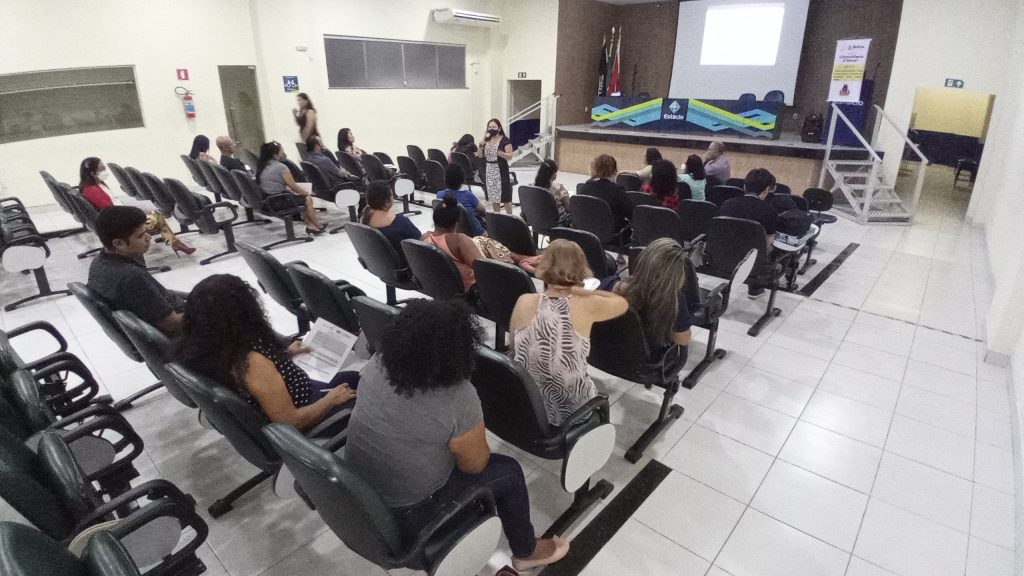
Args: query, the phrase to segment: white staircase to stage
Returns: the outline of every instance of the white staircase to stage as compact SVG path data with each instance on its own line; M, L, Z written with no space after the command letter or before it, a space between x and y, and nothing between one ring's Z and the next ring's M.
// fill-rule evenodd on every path
M554 150L555 132L555 116L559 94L554 93L525 108L508 119L509 126L518 120L524 119L541 110L541 125L539 133L522 146L515 150L509 165L515 167L525 167L539 164L544 160L552 156Z

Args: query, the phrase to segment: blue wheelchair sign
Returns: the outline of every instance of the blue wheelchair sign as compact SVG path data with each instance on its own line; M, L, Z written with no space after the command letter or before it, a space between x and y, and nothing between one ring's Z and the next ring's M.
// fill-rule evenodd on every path
M299 81L297 76L283 76L283 84L285 93L298 92L299 90Z

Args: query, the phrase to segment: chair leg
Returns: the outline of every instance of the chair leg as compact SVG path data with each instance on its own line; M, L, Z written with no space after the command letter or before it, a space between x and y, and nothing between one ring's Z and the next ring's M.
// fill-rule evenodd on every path
M609 496L615 487L606 480L600 480L591 487L589 479L584 485L575 492L573 502L553 523L547 530L542 537L549 538L567 533L574 523L595 504Z
M296 237L294 230L294 224L291 219L286 217L287 218L281 218L285 226L286 238L263 246L262 249L266 250L270 250L275 247L288 243L295 242L310 242L314 240L313 236L308 236L300 238Z
M812 258L813 250L817 242L813 240L808 243L807 257L804 264L798 271L798 275L804 275L810 266L816 265L817 260Z
M77 259L84 259L97 253L101 251L102 247L97 247L99 248L90 249L77 255Z
M148 386L137 392L113 404L112 407L120 412L130 409L135 401L146 395L158 390L165 388L163 384L159 382Z
M216 519L233 509L233 502L269 478L273 476L272 472L261 471L257 474L208 507L208 512L212 518Z
M39 291L38 294L30 296L4 306L4 311L11 311L27 303L43 298L54 296L65 296L70 295L70 290L63 290L53 291L50 286L44 269L43 267L33 270Z
M410 202L410 195L406 195L401 197L403 209L401 213L403 215L411 214L416 215L423 213L418 210L410 210L409 206Z
M676 379L666 387L658 418L651 424L625 453L626 460L634 464L641 459L645 450L655 439L677 419L683 415L684 408L673 403L674 397L679 388L679 380Z
M200 265L205 265L220 257L235 253L237 253L233 231L233 226L230 224L223 229L227 250L209 257L200 261Z
M777 281L773 280L769 294L769 298L765 312L751 327L747 332L748 336L757 337L761 331L774 317L781 315L781 310L774 305L778 288Z
M724 358L728 354L726 350L716 348L719 324L719 320L716 319L709 331L709 337L706 352L704 357L700 362L685 378L682 383L682 387L688 389L692 389L697 383L706 371L716 360Z
M232 225L236 226L240 226L252 224L267 224L271 223L271 219L260 218L256 218L254 212L252 208L245 208L244 211L246 216L245 220L239 223Z

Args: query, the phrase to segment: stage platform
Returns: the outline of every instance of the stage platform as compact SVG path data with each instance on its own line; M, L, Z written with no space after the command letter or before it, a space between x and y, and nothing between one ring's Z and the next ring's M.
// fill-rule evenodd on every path
M725 144L733 177L743 178L752 168L767 168L774 174L779 182L789 185L797 195L807 188L817 185L826 149L824 144L802 142L798 133L783 132L779 138L774 140L732 137L720 137L677 133L597 127L590 124L556 126L556 141L555 158L560 170L588 175L590 160L602 153L612 154L617 160L620 171L636 170L642 167L646 147L658 147L664 158L680 166L689 154L703 155L711 141L718 140ZM832 157L857 158L866 153L857 148L835 146Z

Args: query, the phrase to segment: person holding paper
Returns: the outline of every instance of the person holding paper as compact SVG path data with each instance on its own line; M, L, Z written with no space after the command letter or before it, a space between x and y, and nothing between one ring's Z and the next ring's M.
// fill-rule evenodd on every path
M252 405L262 411L270 422L290 424L300 429L311 428L338 407L355 399L359 372L338 372L329 383L315 381L292 360L295 356L308 352L298 341L285 346L271 327L255 290L240 278L232 275L212 275L198 283L193 289L185 306L181 338L175 343L174 360L235 390Z

